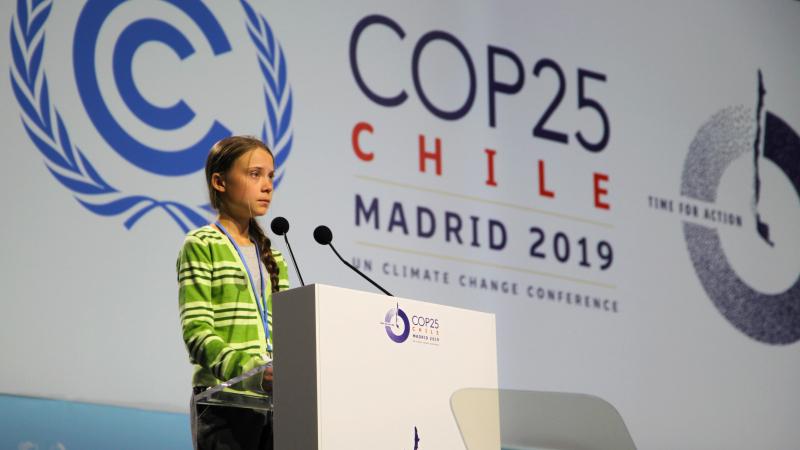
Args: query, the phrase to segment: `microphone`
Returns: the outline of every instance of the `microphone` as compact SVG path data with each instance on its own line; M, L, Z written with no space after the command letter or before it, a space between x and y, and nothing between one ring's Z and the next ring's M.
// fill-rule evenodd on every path
M332 239L332 231L327 226L321 225L316 227L313 233L315 241L321 245L327 245L331 243Z
M272 220L271 225L271 229L276 235L283 236L286 244L291 256L292 261L301 284L301 286L306 286L301 275L292 250L290 245L288 239L287 233L289 229L289 222L283 216L278 216Z
M281 236L288 232L290 226L288 222L284 217L278 216L272 220L271 225L271 230L276 234Z
M313 233L315 241L321 245L326 245L330 247L336 255L344 264L357 273L388 296L394 296L370 278L354 266L348 262L342 257L331 243L333 238L331 230L327 226L321 225L316 227Z

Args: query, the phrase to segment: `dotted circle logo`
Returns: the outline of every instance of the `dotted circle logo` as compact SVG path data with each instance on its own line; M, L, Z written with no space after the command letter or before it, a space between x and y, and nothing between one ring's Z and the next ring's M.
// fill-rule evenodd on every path
M766 89L759 73L759 95L756 109L743 106L728 107L718 112L702 126L691 144L684 166L681 183L681 195L710 204L716 202L721 179L734 161L744 157L752 161L753 179L744 181L750 186L754 225L752 230L745 230L758 238L759 245L774 249L789 245L771 233L770 219L760 213L761 190L764 179L760 176L766 163L779 169L793 187L796 199L800 200L800 137L786 122L773 112L763 110ZM706 293L723 316L738 329L752 338L768 344L789 344L800 340L800 272L793 284L781 292L765 292L746 282L733 268L717 229L684 221L683 227L685 239L694 268ZM797 208L797 203L785 206ZM800 233L797 228L792 233ZM755 260L752 265L759 266Z

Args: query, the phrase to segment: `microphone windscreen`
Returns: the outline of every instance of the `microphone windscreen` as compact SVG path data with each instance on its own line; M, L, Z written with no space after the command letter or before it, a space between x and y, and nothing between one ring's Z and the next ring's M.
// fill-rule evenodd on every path
M332 240L332 231L327 226L321 225L316 227L313 233L314 238L316 242L322 245L328 245Z
M278 216L272 220L271 225L271 230L276 234L280 236L285 234L289 229L289 222L283 216Z

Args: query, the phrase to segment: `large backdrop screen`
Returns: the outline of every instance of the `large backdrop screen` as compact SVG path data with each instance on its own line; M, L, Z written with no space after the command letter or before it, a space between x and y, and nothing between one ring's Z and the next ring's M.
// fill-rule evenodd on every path
M372 290L311 238L317 224L329 225L339 252L398 296L496 313L499 379L502 388L589 393L604 398L621 412L639 448L793 448L800 440L800 232L800 2L477 1L473 2L282 2L247 0L236 2L19 0L2 2L4 34L0 54L7 78L0 85L4 144L3 313L0 392L186 412L191 371L179 330L175 265L184 232L212 221L202 168L211 144L230 133L260 136L276 152L276 200L261 226L279 214L291 221L289 237L306 281ZM406 367L413 379L424 383L427 367ZM273 236L272 243L286 254L283 242Z

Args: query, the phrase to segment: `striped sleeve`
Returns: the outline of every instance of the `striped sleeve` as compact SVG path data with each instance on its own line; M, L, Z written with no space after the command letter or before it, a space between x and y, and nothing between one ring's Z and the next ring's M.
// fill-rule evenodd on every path
M198 237L190 234L186 238L180 251L177 266L179 289L178 297L183 339L190 356L191 361L208 369L219 379L228 380L264 362L261 358L234 348L214 331L214 313L211 290L213 268L210 247Z
M283 291L289 289L290 286L289 283L288 266L284 257L278 250L272 249L273 256L277 264L279 271L279 279L278 290Z

